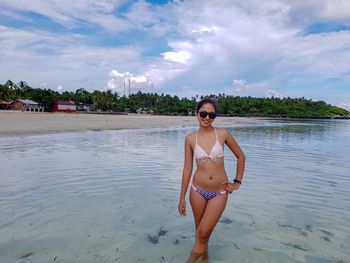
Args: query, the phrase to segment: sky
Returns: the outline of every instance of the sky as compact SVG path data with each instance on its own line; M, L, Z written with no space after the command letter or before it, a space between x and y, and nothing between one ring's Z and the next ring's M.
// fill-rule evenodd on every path
M123 0L0 0L0 83L4 83L9 79L15 82L26 81L31 87L52 89L61 92L83 88L89 91L110 89L121 95L142 91L176 95L180 98L223 93L236 96L305 98L316 101L320 100L350 110L350 0L245 0L189 1L141 0L137 1Z

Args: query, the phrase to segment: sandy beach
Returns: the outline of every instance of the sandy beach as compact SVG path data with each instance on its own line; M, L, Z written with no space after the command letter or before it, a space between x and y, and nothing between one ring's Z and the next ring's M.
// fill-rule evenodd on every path
M38 113L26 112L0 111L0 136L23 135L30 135L51 133L96 130L132 129L147 128L159 128L180 127L197 126L197 119L193 116L169 116L147 115L132 114L126 115L93 114L79 113L68 114L66 113ZM229 126L243 124L253 124L259 121L256 118L230 117L218 117L215 121L215 126Z

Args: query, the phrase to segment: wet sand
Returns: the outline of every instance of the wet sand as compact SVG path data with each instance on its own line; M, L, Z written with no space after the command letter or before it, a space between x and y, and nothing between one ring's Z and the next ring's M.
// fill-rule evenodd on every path
M101 114L71 113L38 113L26 112L0 111L0 136L23 135L30 135L63 132L68 132L94 130L136 129L145 128L160 128L198 126L197 118L193 116L170 116L148 115L133 114L125 115ZM215 126L228 126L244 124L254 124L260 120L256 118L232 117L218 117L215 121Z

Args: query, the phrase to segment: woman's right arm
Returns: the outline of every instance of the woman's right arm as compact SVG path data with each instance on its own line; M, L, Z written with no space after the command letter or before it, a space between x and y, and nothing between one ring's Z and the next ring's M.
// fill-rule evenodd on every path
M185 151L184 164L182 177L182 181L181 190L178 209L180 214L180 215L185 216L186 214L186 205L185 198L188 187L192 173L193 165L193 151L190 142L190 138L189 140L190 135L187 135L185 141Z

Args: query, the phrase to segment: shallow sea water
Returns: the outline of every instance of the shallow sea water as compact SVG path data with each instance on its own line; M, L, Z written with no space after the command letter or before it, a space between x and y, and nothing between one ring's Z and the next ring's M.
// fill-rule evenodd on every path
M193 217L189 206L187 218L178 216L177 208L183 162L183 138L195 128L101 131L14 137L0 137L0 263L33 262L185 262L190 252L194 239ZM242 187L231 195L227 207L210 240L209 249L210 262L304 262L309 263L350 262L350 122L346 120L304 121L278 121L261 120L258 125L236 126L228 127L247 155L246 170ZM235 158L226 148L225 161L227 174L233 178L235 174Z

